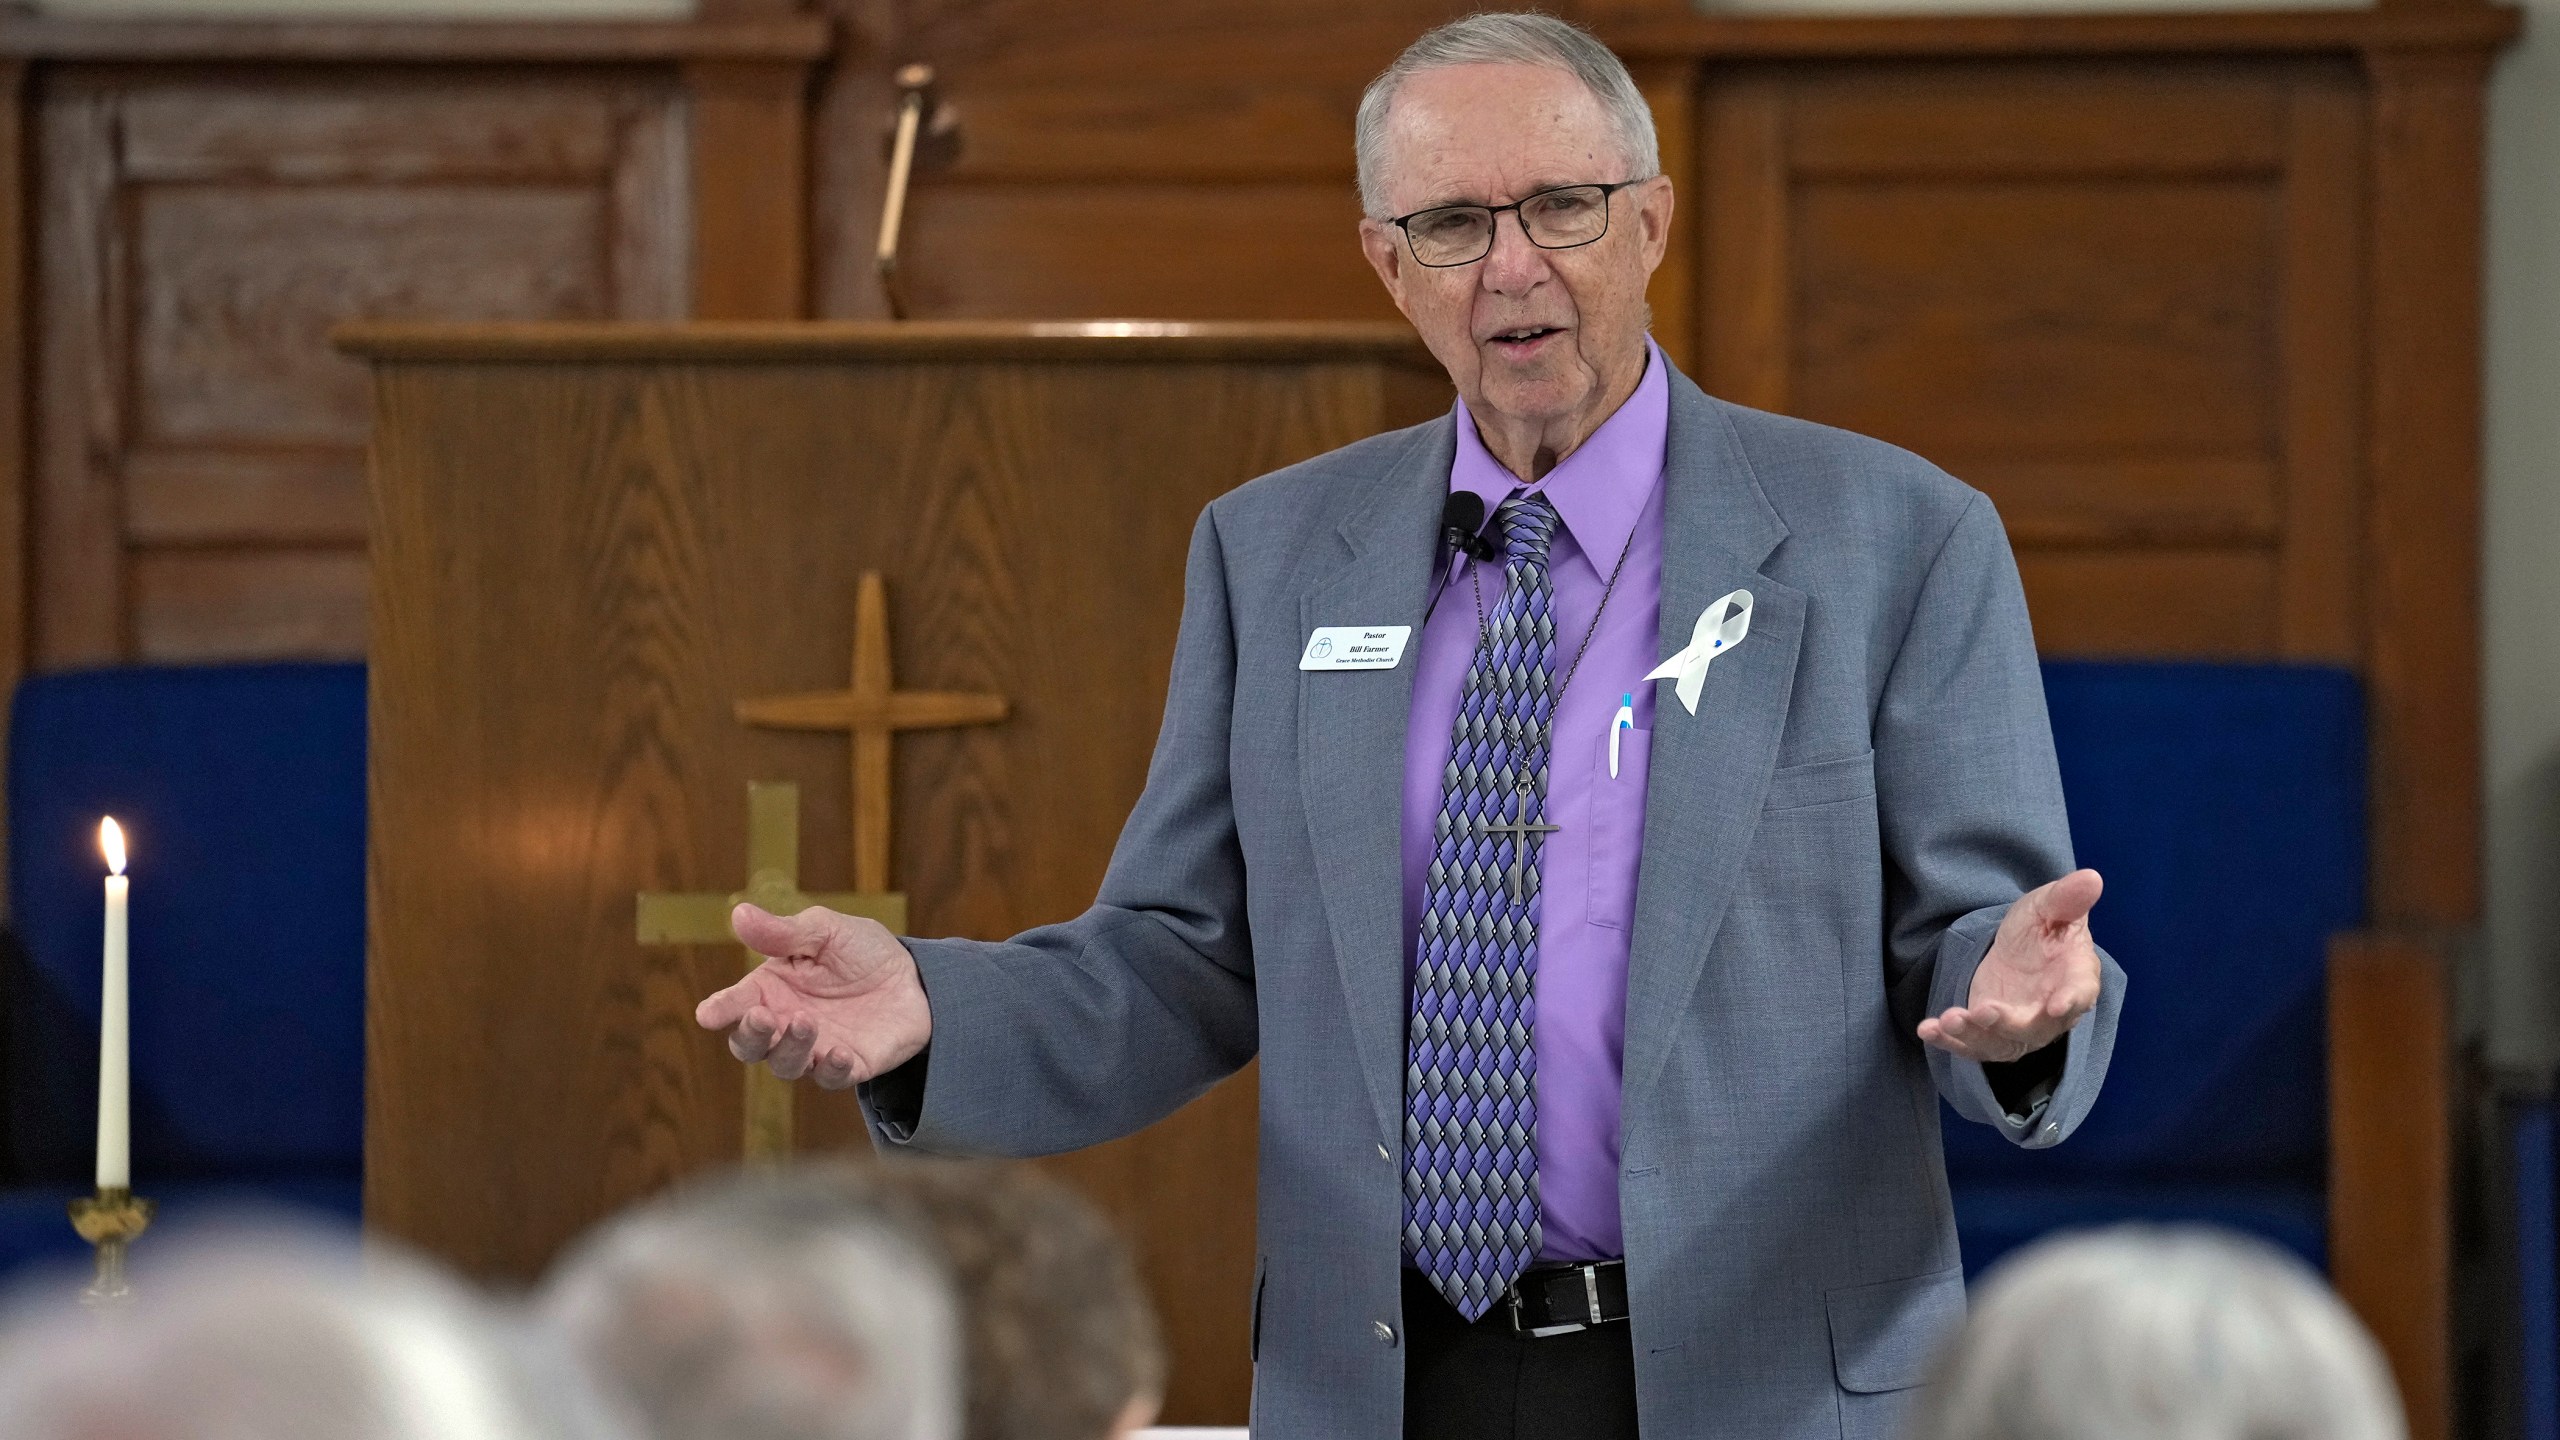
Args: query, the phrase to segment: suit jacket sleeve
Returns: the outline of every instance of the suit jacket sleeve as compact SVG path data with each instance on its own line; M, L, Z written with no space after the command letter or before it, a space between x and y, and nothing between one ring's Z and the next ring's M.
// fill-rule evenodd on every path
M880 1140L935 1149L1025 1155L1076 1149L1127 1134L1173 1111L1246 1063L1257 1049L1257 1026L1243 868L1229 785L1230 721L1236 660L1222 553L1214 517L1205 511L1192 537L1184 605L1164 716L1145 787L1119 839L1095 904L1081 916L1001 942L908 939L932 1007L933 1037L926 1056L864 1088L865 1109Z
M1900 1044L1920 1045L1914 1030L1923 1017L1967 1002L1974 974L2012 900L2075 868L2032 634L2013 557L1993 506L1975 494L1948 532L1923 582L1882 692L1875 726L1879 810L1886 865L1888 979ZM2066 1138L2086 1115L2104 1077L2126 982L2122 970L2101 950L2101 999L2066 1038L2065 1062L2050 1099L2037 1113L2012 1117L1994 1094L1982 1065L1924 1046L1937 1090L1961 1115L1995 1127L2021 1146L2041 1148Z

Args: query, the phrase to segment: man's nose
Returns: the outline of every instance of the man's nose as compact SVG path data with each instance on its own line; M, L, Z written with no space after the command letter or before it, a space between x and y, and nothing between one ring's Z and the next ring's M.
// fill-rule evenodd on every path
M1483 261L1482 282L1487 289L1500 294L1517 294L1529 289L1549 275L1550 267L1546 252L1528 238L1516 210L1495 215L1495 228L1490 250Z

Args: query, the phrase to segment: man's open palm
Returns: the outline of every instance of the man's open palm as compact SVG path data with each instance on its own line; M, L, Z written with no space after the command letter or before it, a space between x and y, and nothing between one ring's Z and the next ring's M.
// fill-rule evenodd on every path
M1974 975L1967 1004L1921 1021L1917 1034L1925 1042L1965 1058L1989 1062L2015 1061L2060 1038L2098 1002L2102 970L2087 919L2102 890L2099 873L2084 868L2027 893L2011 906Z
M892 933L874 921L813 907L786 920L748 903L734 909L731 926L742 943L768 959L738 982L710 996L697 1007L696 1021L706 1029L730 1031L729 1048L741 1062L765 1062L777 1077L792 1081L809 1074L825 1089L843 1089L896 1068L923 1050L931 1035L930 1013L914 959Z

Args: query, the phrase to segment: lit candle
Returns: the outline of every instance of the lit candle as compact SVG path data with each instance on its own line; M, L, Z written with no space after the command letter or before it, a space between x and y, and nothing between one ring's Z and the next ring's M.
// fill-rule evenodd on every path
M96 1186L101 1190L130 1190L130 1172L128 997L128 904L130 880L124 873L127 860L122 830L111 816L101 821L98 838L111 874L106 877L98 1121L96 1149Z

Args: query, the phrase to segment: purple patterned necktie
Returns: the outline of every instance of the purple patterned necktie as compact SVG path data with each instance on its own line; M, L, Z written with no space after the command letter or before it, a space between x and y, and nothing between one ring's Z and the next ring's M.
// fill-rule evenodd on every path
M1542 1243L1535 1140L1534 986L1540 894L1536 869L1547 779L1556 646L1548 552L1558 514L1542 494L1505 500L1494 519L1506 542L1506 585L1464 681L1435 833L1410 1000L1404 1141L1404 1246L1416 1266L1469 1322L1481 1317L1534 1258Z

